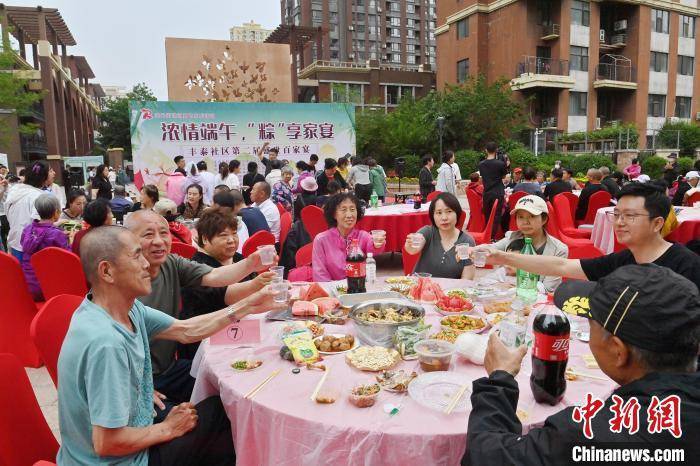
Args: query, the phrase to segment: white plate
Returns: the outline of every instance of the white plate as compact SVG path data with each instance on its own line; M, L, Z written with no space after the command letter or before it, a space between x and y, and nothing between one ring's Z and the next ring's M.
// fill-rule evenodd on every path
M409 384L408 389L409 395L419 404L431 409L438 411L444 411L447 407L453 398L463 385L468 384L468 388L458 402L452 412L466 412L470 406L471 386L471 378L464 374L454 372L440 371L424 373L420 375Z
M354 345L350 349L342 351L330 352L326 352L318 350L320 354L328 355L332 355L345 353L353 350L360 346L358 337L354 336ZM333 334L327 334L334 337L339 338L346 336L348 334L331 333ZM322 339L325 335L321 335L321 336L314 338L313 341Z

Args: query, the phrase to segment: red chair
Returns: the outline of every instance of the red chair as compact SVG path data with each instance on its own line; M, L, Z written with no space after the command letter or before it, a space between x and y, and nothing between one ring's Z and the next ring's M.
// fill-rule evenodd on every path
M301 215L302 223L310 236L312 241L318 234L327 230L328 226L322 208L315 206L306 206L301 211Z
M508 208L509 212L513 210L518 201L523 197L529 194L523 191L519 191L511 194L508 200ZM509 230L513 231L517 230L517 224L515 215L511 215L509 223Z
M255 252L259 246L266 245L275 245L275 240L274 236L270 231L260 230L248 238L243 245L242 252L243 256L247 257Z
M305 245L298 249L295 255L295 267L300 267L312 264L313 242L312 242Z
M0 296L2 296L2 305L0 309L0 353L11 353L17 356L25 367L41 367L41 360L39 354L30 337L29 330L32 320L37 312L37 307L29 293L26 281L19 262L13 257L5 253L0 252Z
M564 192L559 194L562 195L567 198L567 202L568 201L570 206L571 218L575 218L575 214L578 204L579 200L579 196L578 196L572 192Z
M693 206L695 202L700 202L700 192L697 192L693 194L686 200L685 205L688 206L692 207Z
M566 235L559 229L559 221L555 210L550 202L547 202L549 218L545 228L546 228L547 233L558 239L564 243L570 248L572 247L593 246L593 242L591 240L582 238L573 238Z
M470 232L470 234L474 239L477 245L487 243L491 243L492 235L492 231L496 213L500 205L500 203L497 199L494 203L486 226L482 232Z
M590 239L591 234L591 230L581 230L575 227L573 219L571 216L569 203L566 197L561 194L554 197L553 203L558 221L559 230L566 235L575 238L581 238Z
M30 327L30 335L39 352L56 387L58 383L57 364L61 347L69 327L72 316L85 297L65 294L54 297L47 301L33 320Z
M421 256L421 254L411 254L406 250L405 245L402 249L402 253L401 258L402 256L403 271L404 275L409 275L413 273L415 267Z
M568 257L570 259L586 259L600 257L604 255L603 251L596 247L592 245L583 246L573 247L569 248Z
M85 296L88 290L85 277L80 259L76 254L58 247L47 247L32 255L30 261L40 285L45 301L62 294L68 294L80 296Z
M613 230L614 247L613 252L619 252L623 250L628 249L627 246L619 242Z
M281 252L283 247L287 236L291 228L292 222L292 217L290 213L285 211L285 212L281 214L280 219L280 250Z
M428 202L432 202L438 195L442 193L442 191L434 191L430 193L429 193L425 200Z
M171 248L171 253L176 254L182 257L187 259L191 259L197 251L195 247L191 245L179 242L173 242Z
M583 219L577 222L578 225L593 225L598 210L602 208L609 207L612 197L610 193L606 191L599 191L592 194L589 199L586 215Z
M278 202L276 205L280 214L280 216L286 212L287 212L283 204Z
M466 221L466 211L463 210L458 219L456 226L460 231L462 230Z
M12 354L0 354L0 398L5 406L0 415L0 464L8 466L18 466L31 465L38 461L45 460L55 460L59 445L49 427L38 404L33 390L26 373L17 357Z
M485 220L483 213L483 204L482 197L480 196L472 190L466 188L465 190L470 210L470 217L467 228L467 231L477 233L483 231Z

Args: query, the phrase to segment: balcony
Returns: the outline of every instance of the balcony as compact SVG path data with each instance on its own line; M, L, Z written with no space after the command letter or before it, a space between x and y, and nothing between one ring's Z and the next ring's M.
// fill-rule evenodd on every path
M625 48L627 39L627 34L623 32L620 32L610 36L608 36L607 31L601 30L600 44L599 47L601 52L610 52L620 50Z
M612 89L637 90L636 75L635 70L631 64L631 60L626 57L619 55L604 55L596 68L596 79L593 84L595 89Z
M556 116L540 117L536 116L534 121L538 123L537 127L541 129L557 129L557 125L558 121Z
M47 153L47 145L45 136L35 135L20 135L20 139L22 151L23 155L35 154L45 156Z
M522 90L540 88L549 88L570 89L574 87L575 81L568 73L568 61L558 59L527 56L518 64L515 78L511 80L510 85L512 90Z
M560 28L559 24L546 24L542 25L542 32L541 41L548 41L558 39L560 35Z

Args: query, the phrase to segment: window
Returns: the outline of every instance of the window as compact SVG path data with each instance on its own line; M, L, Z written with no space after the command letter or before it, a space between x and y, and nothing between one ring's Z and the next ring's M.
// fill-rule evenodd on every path
M588 1L573 0L571 10L571 20L572 24L584 26L589 26L590 20L590 5Z
M588 71L588 48L584 47L570 46L570 70Z
M690 16L679 15L680 21L680 26L679 33L680 37L695 38L695 18Z
M391 31L391 37L400 37L400 29L396 28L392 28Z
M691 97L676 97L675 116L679 118L691 118Z
M312 20L321 21L323 18L323 12L318 10L312 10Z
M390 20L390 25L393 26L399 26L401 25L399 17L391 17Z
M664 10L651 9L651 13L652 31L659 33L669 34L669 12Z
M570 92L569 97L569 116L587 116L587 92Z
M392 56L392 60L390 60L394 63L401 63L401 55L398 53L394 53Z
M661 52L651 52L650 57L650 70L657 72L668 72L668 54Z
M400 6L398 2L391 2L390 5L390 11L396 11L396 12L400 11Z
M466 81L469 74L469 59L464 59L457 62L457 83L461 83Z
M469 35L468 18L464 18L464 19L457 21L457 25L456 32L458 41L460 39L462 39L468 37Z
M415 13L415 5L409 3L406 5L406 9L407 13Z
M665 117L665 111L666 95L649 94L648 99L648 116L653 117Z
M401 44L399 43L394 42L392 43L391 44L391 51L394 52L400 52L401 50Z
M409 38L414 38L415 36L415 31L412 29L407 29L406 32L406 37Z
M394 86L388 85L385 87L386 91L386 101L387 105L397 105L399 102L399 86Z
M694 69L694 57L678 55L678 74L688 76L693 76L694 72L693 67Z

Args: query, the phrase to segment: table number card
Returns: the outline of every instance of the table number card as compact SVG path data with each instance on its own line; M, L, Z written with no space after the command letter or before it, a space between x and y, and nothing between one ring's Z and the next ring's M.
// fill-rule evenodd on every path
M251 345L260 343L261 339L260 326L260 320L243 320L239 322L231 324L210 337L210 345L244 346Z

